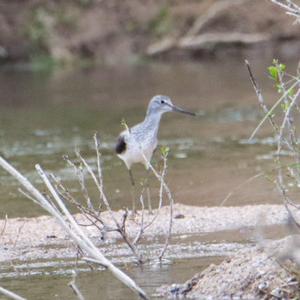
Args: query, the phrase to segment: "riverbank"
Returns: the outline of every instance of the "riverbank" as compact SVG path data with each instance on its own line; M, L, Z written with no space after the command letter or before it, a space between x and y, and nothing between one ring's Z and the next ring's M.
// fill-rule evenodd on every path
M271 226L285 223L287 218L287 213L284 207L280 205L263 205L236 207L198 207L176 204L174 207L174 214L172 231L173 235L184 235L199 234L229 230L237 230L243 228L251 228L259 226ZM4 220L0 220L0 227L2 231L0 238L2 246L0 250L0 261L6 261L36 259L44 259L43 255L49 258L49 247L61 252L63 257L62 247L68 252L72 245L69 237L62 229L53 217L46 216L42 216L37 218L20 218ZM146 241L152 241L163 237L166 233L168 229L169 213L169 207L163 207L159 211L153 224L146 229L143 236ZM116 232L107 232L104 239L100 240L100 234L95 226L83 226L83 229L89 237L93 239L99 246L114 244L120 240L120 235ZM141 211L135 219L128 219L126 223L126 231L129 238L133 238L139 233L140 225ZM101 216L107 226L113 226L112 218L108 212L103 212ZM87 224L87 221L81 213L75 216L77 221L81 224ZM119 211L114 213L115 218L121 223L124 211ZM144 224L147 224L153 218L153 214L145 213L144 218ZM263 217L264 222L260 224L261 217ZM48 251L43 251L46 247ZM154 211L154 216L157 212L158 211Z
M295 56L299 52L300 46L299 39L300 35L299 24L292 26L293 18L285 14L283 10L269 1L252 0L220 1L205 0L200 2L195 0L186 2L149 0L145 1L102 1L84 0L59 2L55 1L27 0L22 2L16 1L5 1L0 4L0 60L1 64L44 61L48 63L52 61L69 64L79 60L112 64L133 62L147 57L176 60L185 58L194 59L236 54L248 50L252 51L256 49L266 51L273 52L275 56Z
M216 263L221 262L221 257L226 257L221 264L211 264L204 270L183 284L174 284L161 287L158 291L159 297L178 297L220 299L226 297L240 297L247 299L254 299L258 297L275 297L281 295L291 297L296 295L299 285L296 277L289 271L278 264L283 256L291 252L293 239L290 237L278 240L290 234L289 231L282 231L280 227L287 223L288 214L283 205L259 205L236 207L198 207L176 204L174 208L173 233L169 248L166 255L167 260L175 261L179 259L213 257ZM37 218L20 218L0 220L1 236L0 260L2 264L0 277L5 278L13 276L31 276L47 266L62 268L70 267L77 263L78 250L54 218L49 216L42 216ZM144 218L145 225L157 214L157 218L145 232L139 249L142 253L147 254L150 261L155 259L163 244L169 218L169 207L164 207L157 211L153 211L154 215L145 211ZM99 237L99 231L93 226L81 227L107 257L119 264L133 263L135 260L131 252L122 240L117 232L107 232L104 239ZM141 212L133 219L129 217L126 227L128 238L134 238L140 229L138 225L141 220ZM102 212L102 218L108 226L113 225L109 212ZM82 214L78 214L74 216L80 224L87 224L86 220ZM123 218L123 211L116 211L113 216L119 221ZM86 266L79 263L77 268L85 270ZM269 228L275 228L271 234ZM15 266L12 273L11 265Z
M295 265L279 258L284 251L293 250L286 248L293 238L287 238L282 240L268 243L263 247L255 246L249 249L241 249L218 265L212 264L202 272L197 274L192 278L183 284L174 284L170 286L161 287L158 291L160 296L167 298L207 299L293 299L299 297L299 282L295 270Z

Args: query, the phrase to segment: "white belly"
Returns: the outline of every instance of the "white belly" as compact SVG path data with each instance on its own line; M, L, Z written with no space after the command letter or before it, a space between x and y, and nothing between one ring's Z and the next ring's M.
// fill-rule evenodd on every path
M150 144L146 143L142 145L138 145L137 143L130 141L126 141L126 150L122 153L117 155L125 162L125 163L128 169L130 169L132 164L137 163L143 163L148 170L148 162L150 162L154 151L157 145L157 142Z

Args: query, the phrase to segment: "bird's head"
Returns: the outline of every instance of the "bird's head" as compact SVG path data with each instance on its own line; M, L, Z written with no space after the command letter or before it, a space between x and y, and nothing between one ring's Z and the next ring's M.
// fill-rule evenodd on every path
M174 105L171 100L168 96L160 95L155 95L150 101L149 106L148 104L147 114L161 114L167 112L173 112L171 111L183 113L195 116L195 114L193 113L180 108Z

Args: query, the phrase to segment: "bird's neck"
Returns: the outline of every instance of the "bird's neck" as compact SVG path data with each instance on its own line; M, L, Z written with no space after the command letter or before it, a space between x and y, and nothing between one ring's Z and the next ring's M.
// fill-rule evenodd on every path
M147 127L148 130L151 130L155 132L155 134L157 134L159 127L160 122L162 114L163 113L157 113L153 114L149 113L151 114L147 114L143 122L144 126Z

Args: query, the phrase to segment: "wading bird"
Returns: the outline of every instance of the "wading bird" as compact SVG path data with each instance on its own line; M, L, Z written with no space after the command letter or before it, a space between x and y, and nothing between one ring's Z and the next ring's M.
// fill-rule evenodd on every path
M152 98L149 103L144 121L136 125L121 132L116 143L115 150L119 158L123 160L129 172L132 186L136 185L135 184L132 173L131 168L134 163L143 163L147 170L153 154L157 146L158 140L157 136L158 134L159 126L162 115L167 112L177 112L195 116L196 114L185 110L174 105L168 96L158 95Z

